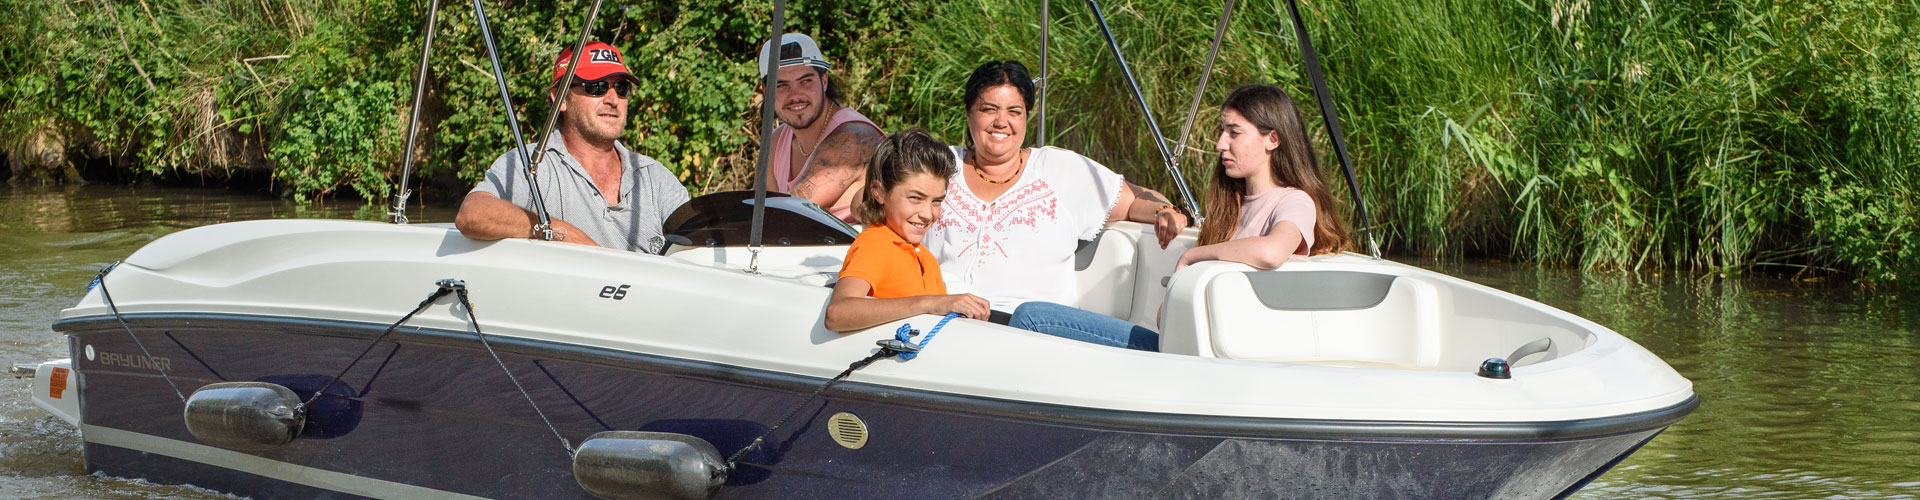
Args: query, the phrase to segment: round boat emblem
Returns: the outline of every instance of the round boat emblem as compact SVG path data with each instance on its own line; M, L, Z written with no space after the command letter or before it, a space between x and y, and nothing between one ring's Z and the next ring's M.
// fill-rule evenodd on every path
M89 344L84 347L84 352L85 356L88 361L94 361L96 356L94 348Z
M855 415L845 412L840 412L830 417L828 424L828 431L835 442L849 449L861 449L868 441L868 429L865 423Z

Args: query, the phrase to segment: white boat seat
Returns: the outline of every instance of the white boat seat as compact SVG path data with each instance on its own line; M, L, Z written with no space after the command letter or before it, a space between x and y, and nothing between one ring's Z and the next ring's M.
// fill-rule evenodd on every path
M1076 290L1079 300L1075 307L1121 319L1129 318L1134 298L1136 273L1135 264L1138 243L1135 236L1125 231L1104 228L1090 241L1082 241L1075 255L1075 270Z
M1162 339L1163 351L1245 360L1360 365L1382 365L1416 369L1433 369L1440 363L1440 295L1438 287L1420 278L1377 273L1341 271L1254 271L1243 265L1211 265L1198 277L1176 276Z

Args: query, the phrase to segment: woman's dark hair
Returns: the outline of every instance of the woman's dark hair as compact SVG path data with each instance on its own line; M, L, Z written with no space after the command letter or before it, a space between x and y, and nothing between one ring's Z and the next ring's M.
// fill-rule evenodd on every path
M985 90L1000 85L1013 85L1020 93L1026 107L1032 108L1034 99L1035 87L1026 67L1018 61L1008 60L1004 61L993 61L983 64L975 69L966 84L963 97L963 109L970 109Z
M895 133L877 145L867 168L868 186L855 203L853 211L856 220L868 224L882 223L885 218L880 199L910 176L920 173L932 175L944 181L952 177L956 172L955 159L949 147L921 128L912 128Z
M1253 125L1261 135L1278 134L1279 146L1271 152L1269 160L1273 180L1282 186L1299 188L1312 198L1317 212L1310 254L1333 253L1347 249L1350 238L1345 222L1338 215L1330 190L1322 180L1318 163L1298 108L1287 93L1274 85L1244 85L1233 91L1223 104L1221 109L1235 111ZM1246 180L1227 176L1224 163L1216 162L1206 204L1207 223L1202 229L1198 240L1201 245L1223 242L1232 237L1240 218L1240 209L1247 192Z

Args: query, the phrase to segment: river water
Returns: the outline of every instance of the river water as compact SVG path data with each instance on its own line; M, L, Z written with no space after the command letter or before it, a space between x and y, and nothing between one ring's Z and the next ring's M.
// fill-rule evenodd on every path
M1573 271L1488 262L1415 263L1540 301L1609 326L1656 353L1693 382L1704 403L1695 412L1575 497L1583 499L1644 498L1920 498L1920 291L1872 290L1842 280L1703 276L1691 273L1593 276ZM160 236L186 228L229 221L289 217L382 219L381 211L355 205L310 207L255 194L214 189L93 186L61 189L0 188L0 363L34 362L66 356L66 342L49 328L61 309L75 303L97 270ZM85 475L79 434L28 403L28 381L0 378L0 498L89 499L158 498L228 498L207 490ZM417 223L451 220L452 200L433 200L408 215Z

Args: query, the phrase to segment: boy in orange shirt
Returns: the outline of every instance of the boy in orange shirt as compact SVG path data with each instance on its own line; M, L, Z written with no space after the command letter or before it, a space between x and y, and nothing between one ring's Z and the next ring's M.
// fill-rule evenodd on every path
M854 217L869 226L852 243L825 314L825 327L840 332L859 330L919 314L942 315L956 312L971 318L987 319L990 311L987 300L970 294L947 294L937 261L921 243L925 232L939 217L949 179L956 169L950 148L918 128L898 132L879 145L867 168L868 189L854 206Z

